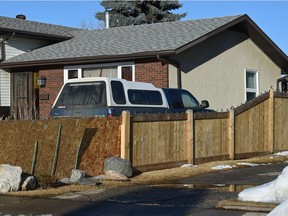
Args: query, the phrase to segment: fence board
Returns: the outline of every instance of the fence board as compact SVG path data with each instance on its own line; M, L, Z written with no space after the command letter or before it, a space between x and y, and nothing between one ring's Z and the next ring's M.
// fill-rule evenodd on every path
M200 120L195 120L195 159L199 158L208 157L212 157L216 156L229 154L229 133L228 129L229 125L229 119L227 118L225 119L216 119L210 120L212 119Z
M133 166L138 166L150 164L155 163L161 163L182 160L186 160L186 147L185 149L186 141L185 131L186 129L186 121L160 121L158 122L135 122L132 124L133 130L133 161L132 159Z
M274 151L287 150L288 148L288 102L288 98L284 99L285 98L275 98L275 104L274 109L275 107L274 116L274 143L275 143L274 147Z
M259 104L242 113L238 114L235 118L235 154L241 154L245 153L258 152L269 151L268 142L269 141L268 136L269 136L268 129L269 131L268 122L268 112L269 104L268 99Z

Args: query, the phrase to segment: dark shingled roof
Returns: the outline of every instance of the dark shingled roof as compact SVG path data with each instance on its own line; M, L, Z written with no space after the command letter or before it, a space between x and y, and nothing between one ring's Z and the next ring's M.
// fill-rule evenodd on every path
M75 37L69 40L38 49L15 57L4 62L6 63L11 62L38 61L60 59L67 59L85 57L114 56L125 55L149 52L153 52L174 51L179 48L234 20L240 16L232 16L228 17L178 22L172 22L144 25L123 27L119 27L107 29L91 30L81 31L74 34Z
M69 27L49 24L32 21L14 18L11 18L0 16L0 32L14 32L28 35L48 37L61 38L67 38L67 39L72 37L74 36L70 33L73 31L78 30L80 29Z
M25 53L7 60L1 63L0 67L4 68L24 66L51 65L55 64L88 63L100 61L114 61L126 59L154 57L158 55L164 56L177 54L199 43L216 34L229 28L244 32L249 37L275 62L283 69L288 71L288 59L286 54L281 51L267 35L246 15L240 15L236 16L229 16L217 18L203 19L188 21L159 23L146 25L119 27L107 29L73 31L74 38Z

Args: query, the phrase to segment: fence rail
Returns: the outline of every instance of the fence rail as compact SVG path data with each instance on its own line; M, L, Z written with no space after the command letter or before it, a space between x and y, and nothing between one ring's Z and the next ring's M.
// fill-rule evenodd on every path
M183 114L143 114L130 117L129 112L123 112L121 131L121 157L130 160L135 168L141 171L145 171L160 168L166 168L185 163L192 163L197 164L216 160L239 159L251 157L288 149L287 141L288 137L287 129L288 123L288 94L270 91L250 102L226 112L204 113L194 113L190 110Z

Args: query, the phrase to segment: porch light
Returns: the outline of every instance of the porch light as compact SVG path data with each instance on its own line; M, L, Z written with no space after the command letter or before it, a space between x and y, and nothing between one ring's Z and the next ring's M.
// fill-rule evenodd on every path
M42 76L37 78L37 82L38 86L43 87L47 86L46 85L46 77Z

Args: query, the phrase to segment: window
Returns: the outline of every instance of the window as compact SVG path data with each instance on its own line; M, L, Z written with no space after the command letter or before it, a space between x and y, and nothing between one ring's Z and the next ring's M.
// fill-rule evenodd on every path
M78 70L74 69L76 70L69 70L67 71L67 75L68 79L72 79L77 78L79 77L78 72Z
M118 78L117 67L94 67L88 68L82 68L82 76L80 77L111 77Z
M101 106L106 105L106 86L105 82L93 82L88 83L84 82L86 83L70 83L65 85L57 101L56 106L57 107L62 107L81 106L86 105L84 106L94 105L92 106L99 105Z
M258 72L253 70L246 70L246 99L245 97L246 101L248 101L253 100L258 94Z
M113 99L115 103L120 104L126 104L125 94L124 92L124 88L122 83L118 81L111 81L111 86Z
M179 93L176 91L172 89L168 90L169 92L171 102L171 106L175 109L179 109L183 108L183 104Z
M77 78L90 77L109 77L120 78L125 79L129 81L134 81L135 79L135 67L133 62L127 62L125 63L102 64L96 65L87 65L69 66L64 68L64 82L68 80L69 79Z
M189 93L185 91L182 91L180 92L184 108L192 108L199 107L198 101Z
M131 66L122 66L121 69L121 75L122 79L126 79L128 81L133 81L133 67Z
M162 99L161 94L159 91L141 90L135 90L129 89L128 92L128 97L131 104L152 105L162 105L163 103Z
M168 96L169 95L168 99L173 109L182 109L195 108L199 107L199 103L193 95L187 91L186 90L172 89L166 89L165 91L169 92Z

